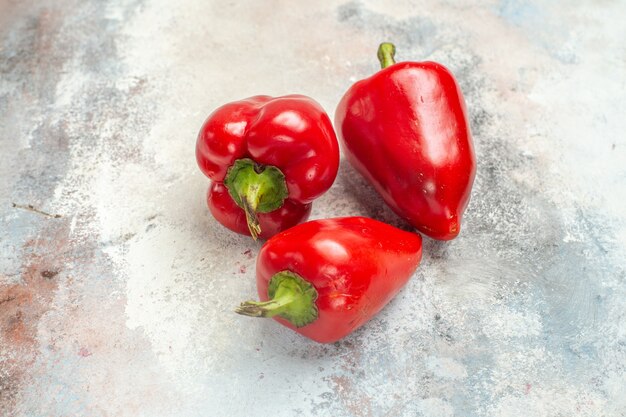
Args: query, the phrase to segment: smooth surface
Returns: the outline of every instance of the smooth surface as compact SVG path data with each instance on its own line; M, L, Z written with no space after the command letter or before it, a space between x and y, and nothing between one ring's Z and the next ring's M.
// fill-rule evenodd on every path
M228 169L236 160L248 158L257 163L278 168L285 176L290 199L302 204L310 203L328 190L336 178L339 162L339 151L336 136L329 118L319 104L309 97L298 95L289 95L280 97L257 96L224 105L211 113L200 130L196 150L197 162L202 171L213 181L225 181Z
M345 158L374 187L389 206L401 217L427 236L441 240L453 240L462 229L462 217L469 201L476 170L476 158L463 95L452 73L437 62L397 62L352 85L342 98L335 113L335 124ZM389 59L382 54L381 66Z
M302 221L308 216L311 203L331 187L337 176L339 165L339 146L329 117L320 105L312 98L301 95L287 95L282 97L255 96L242 100L224 104L210 114L200 129L196 144L196 158L199 168L213 183L209 192L208 205L215 218L226 227L239 233L265 239ZM232 205L227 201L229 197L216 195L218 182L225 186L233 200ZM237 226L243 210L246 217L247 231ZM270 229L261 225L256 213L266 213L265 220ZM250 175L241 175L241 163L248 164ZM263 167L264 173L257 172L257 164ZM259 175L265 179L259 182Z
M422 237L418 234L404 231L382 222L363 217L345 217L312 221L289 229L269 240L261 249L256 265L257 290L261 301L268 301L271 296L269 289L274 276L284 271L291 272L312 284L317 293L316 301L318 316L314 321L303 327L297 327L298 323L281 317L275 317L278 321L305 336L322 343L330 343L338 341L357 329L373 317L399 292L416 270L422 257Z
M0 1L0 415L29 417L246 416L365 416L435 417L623 416L626 405L626 276L626 138L626 30L625 2L463 1L262 2L45 0L36 2ZM194 150L197 131L208 113L223 103L256 94L306 93L331 113L349 85L377 70L376 48L383 39L397 43L399 60L433 60L448 66L458 79L466 99L477 152L477 178L460 237L447 244L424 239L424 258L417 273L388 307L349 338L335 345L318 345L269 320L254 320L232 313L242 299L256 298L254 262L260 246L219 226L205 207L206 179L195 165ZM366 215L398 225L403 224L344 161L336 183L315 205L311 217ZM11 206L13 202L63 216L56 219Z

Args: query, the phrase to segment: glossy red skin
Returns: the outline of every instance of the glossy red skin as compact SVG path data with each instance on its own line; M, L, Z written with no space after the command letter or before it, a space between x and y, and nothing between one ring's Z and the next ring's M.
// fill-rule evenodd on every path
M384 223L364 217L349 217L311 221L294 227L275 236L266 242L258 255L256 268L258 293L262 301L266 301L269 281L275 273L287 270L296 273L314 286L318 293L316 302L319 316L311 324L298 328L282 318L274 317L280 323L317 342L328 343L339 340L365 323L383 308L407 282L418 266L422 252L422 241L419 234L406 232Z
M229 229L245 235L250 235L241 209L224 190L223 182L228 169L237 159L249 158L260 164L276 166L285 175L288 191L288 196L282 207L269 213L258 213L261 229L260 238L266 239L279 232L307 219L311 209L310 203L330 188L337 174L339 162L339 152L337 140L329 118L320 105L309 97L298 95L290 95L282 97L257 96L224 105L213 112L206 120L199 133L196 146L196 158L201 171L214 182L209 190L222 190L218 193L210 191L207 199L210 211L217 220Z
M212 183L207 192L207 204L212 215L223 225L229 229L240 234L249 236L250 235L244 210L239 207L230 196L227 189L223 183ZM313 204L300 204L290 200L286 200L282 207L269 213L258 213L257 216L261 228L261 232L258 237L262 239L267 239L283 230L290 228L308 219Z
M330 119L319 104L309 97L298 95L290 95L281 97L256 96L243 100L226 104L213 112L206 120L199 133L196 148L196 156L198 164L203 173L215 182L223 182L228 169L237 159L249 158L260 164L274 166L280 169L285 176L290 199L302 204L310 203L330 188L337 174L339 163L339 152L337 140Z
M369 78L355 83L345 94L337 108L335 122L344 153L349 161L375 188L391 208L420 231L434 239L449 240L457 236L460 230L462 215L469 201L476 168L475 156L464 102L461 91L452 74L443 66L434 62L403 62L389 66Z

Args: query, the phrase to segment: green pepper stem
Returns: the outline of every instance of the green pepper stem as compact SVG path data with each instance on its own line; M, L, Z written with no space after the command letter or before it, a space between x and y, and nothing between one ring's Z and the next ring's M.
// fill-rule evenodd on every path
M242 303L235 311L236 313L252 317L258 317L269 318L281 314L294 300L294 296L286 295L280 298L274 298L271 300L263 302L253 301L247 301Z
M284 175L277 167L258 164L249 158L244 158L235 161L233 165L228 169L224 183L236 204L244 210L250 234L256 240L261 231L257 214L271 212L281 207L288 195L288 191Z
M269 282L268 291L269 300L264 302L254 301L245 301L234 311L239 314L252 317L263 317L265 318L277 316L284 318L297 327L302 327L311 323L317 319L318 315L318 310L315 301L317 298L317 292L313 285L305 280L300 276L290 271L281 271L273 276Z
M257 240L260 233L261 233L261 229L258 218L256 212L256 207L258 200L254 197L249 195L240 195L241 200L246 218L246 220L251 237L255 240ZM255 197L258 194L254 193Z
M394 44L387 42L385 42L380 44L378 49L377 56L379 60L381 65L381 70L395 64L394 58L396 49Z

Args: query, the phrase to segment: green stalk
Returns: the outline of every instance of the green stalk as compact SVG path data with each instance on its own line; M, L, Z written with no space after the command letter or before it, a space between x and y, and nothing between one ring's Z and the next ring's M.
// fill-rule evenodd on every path
M258 220L257 213L265 213L273 211L281 207L288 195L288 191L284 175L277 167L259 164L247 158L237 160L228 170L224 183L236 204L244 210L250 234L256 240L261 232L261 228Z
M396 50L394 44L386 42L380 44L378 49L377 56L379 60L381 65L381 70L395 64L394 58Z
M305 280L300 276L290 271L281 271L273 276L269 282L268 291L269 300L264 302L254 301L247 301L242 303L235 311L236 313L252 317L262 317L267 318L277 316L281 317L287 320L297 327L302 327L311 323L317 319L318 315L318 310L315 301L319 295L313 285Z

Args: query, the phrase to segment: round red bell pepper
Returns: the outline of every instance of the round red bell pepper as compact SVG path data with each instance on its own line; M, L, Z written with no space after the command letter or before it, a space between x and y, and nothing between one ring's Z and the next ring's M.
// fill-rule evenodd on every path
M197 163L204 174L212 180L207 199L210 211L221 224L239 233L265 238L305 220L309 215L312 201L329 189L337 175L339 160L338 144L330 119L319 104L309 97L298 95L290 95L281 97L257 96L224 105L213 112L205 121L199 133L196 146ZM245 218L245 229L241 218Z
M410 62L394 63L395 46L384 42L379 48L378 55L382 69L372 76L356 83L347 91L337 108L335 123L344 153L349 161L374 187L392 209L421 232L435 239L449 240L457 236L461 227L461 218L469 200L476 169L475 157L465 105L460 88L449 70L435 62Z
M421 259L422 241L419 234L406 232L384 223L364 217L350 217L311 221L298 225L269 239L260 250L256 265L257 287L261 302L251 301L242 303L236 312L252 317L274 317L278 322L315 341L324 343L337 341L362 325L377 313L398 293L415 271Z

